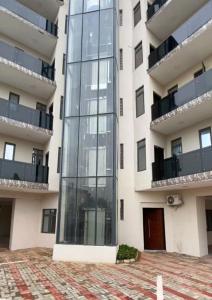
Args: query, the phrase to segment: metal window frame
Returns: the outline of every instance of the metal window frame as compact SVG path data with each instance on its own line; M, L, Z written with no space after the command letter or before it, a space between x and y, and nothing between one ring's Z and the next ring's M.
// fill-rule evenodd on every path
M42 220L41 229L41 233L48 234L54 234L56 233L56 229L57 223L56 225L57 217L57 209L51 208L44 208L46 209L42 209ZM55 218L55 225L53 229L54 230L49 230L49 227L50 223L48 220L48 230L46 233L43 229L44 223L44 217L47 216L48 216L51 221L51 227L52 225L52 220L50 219ZM49 214L45 214L46 211L50 211ZM54 211L52 214L51 211Z

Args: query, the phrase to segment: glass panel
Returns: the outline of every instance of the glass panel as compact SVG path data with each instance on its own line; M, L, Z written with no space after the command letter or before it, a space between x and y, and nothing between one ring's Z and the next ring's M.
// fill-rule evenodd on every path
M78 185L77 208L77 243L79 244L83 244L94 245L95 243L95 236L96 214L96 178L79 178L78 181Z
M100 53L99 54L100 58L109 57L111 57L113 54L113 10L102 10L104 11L100 11L100 50L99 48Z
M203 130L200 132L201 144L201 148L205 148L211 146L211 132L210 128Z
M43 217L43 230L41 230L45 233L48 233L49 229L49 215L48 217L47 215Z
M139 142L137 143L138 151L137 149L138 153L138 159L137 157L138 161L138 171L142 171L146 169L146 147L145 140Z
M75 235L76 223L76 181L78 181L74 178L68 178L66 179L62 179L61 194L61 200L60 213L61 217L60 222L59 241L61 242L65 242L74 243L76 239Z
M100 9L99 8L99 0L84 0L84 12L92 11Z
M113 116L109 115L110 116L104 115L106 116L99 116L98 121L98 128L99 132L98 139L98 176L112 176L113 174L113 122Z
M62 173L64 177L73 177L77 176L77 167L78 147L78 135L79 119L77 118L69 118L64 121L65 122L64 127L64 134L63 139L65 142L63 145L63 168Z
M83 0L71 0L70 3L70 13L71 15L76 14L82 13L83 4Z
M5 144L5 146L4 159L8 160L12 160L14 159L14 155L15 145L11 144Z
M66 92L65 111L65 116L78 116L79 114L79 108L80 88L80 76L81 66L80 62L75 64L68 64L67 67L66 87Z
M108 113L113 111L113 61L112 59L109 59L105 60L100 60L99 65L99 113Z
M96 243L98 245L109 245L112 243L113 221L113 213L112 200L114 196L113 193L113 178L109 177L110 178L99 178L98 180L97 193L97 222ZM114 213L115 215L115 210Z
M101 0L100 3L100 9L112 8L113 6L113 4L114 0Z
M68 62L73 62L80 61L81 59L81 49L82 29L82 15L77 15L70 17L69 26L69 30L68 49Z
M83 15L83 41L82 48L83 52L82 53L83 55L82 60L88 60L97 59L98 57L98 51L99 31L99 12L93 12L95 13L91 13Z
M136 117L138 117L142 115L143 113L144 115L144 89L143 87L141 88L140 89L136 91Z
M82 64L82 69L81 82L82 80L81 87L81 95L80 110L80 114L83 115L88 115L97 114L97 108L98 88L98 61L93 61L95 62L87 62Z
M97 117L81 117L80 120L79 146L79 151L78 172L78 176L80 177L91 176L96 176L96 168L97 136Z
M180 137L179 139L172 141L171 144L172 156L176 155L176 156L182 153L182 141Z

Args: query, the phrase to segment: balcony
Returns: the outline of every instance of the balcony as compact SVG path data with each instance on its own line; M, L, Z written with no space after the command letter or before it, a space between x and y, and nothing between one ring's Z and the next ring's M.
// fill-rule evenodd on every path
M6 84L8 84L17 88L44 99L48 99L53 94L56 87L54 80L54 64L50 65L47 63L31 55L26 53L20 49L11 46L1 41L0 42L0 81Z
M10 38L17 41L31 49L37 52L41 55L46 59L51 59L55 49L57 41L57 25L48 20L29 9L15 0L0 0L0 23L1 33Z
M177 78L181 74L190 68L202 61L211 54L212 42L211 36L212 34L212 1L210 1L179 28L165 41L149 55L149 74L162 85L165 85Z
M148 29L162 41L165 39L190 17L209 0L155 0L153 4L148 7L147 14L147 22L146 24Z
M2 159L0 159L0 187L2 188L6 187L11 189L16 188L22 189L25 188L33 190L33 189L46 190L48 189L48 166L35 165L27 163Z
M27 140L33 141L42 144L48 141L52 135L53 116L45 113L38 110L32 109L25 106L19 104L15 104L9 101L0 98L0 133L10 136L18 137Z
M204 180L212 180L212 147L208 147L206 148L200 149L169 158L165 159L160 162L154 162L152 166L153 176L153 187L161 187L168 186L185 185L194 184L198 186L202 184L205 184Z
M164 134L168 135L187 127L211 117L212 105L212 68L182 87L174 94L168 95L156 103L152 105L152 116L151 129Z
M60 6L62 6L64 4L64 0L44 0L46 1L40 0L19 0L17 1L28 7L39 14L54 22L57 16Z

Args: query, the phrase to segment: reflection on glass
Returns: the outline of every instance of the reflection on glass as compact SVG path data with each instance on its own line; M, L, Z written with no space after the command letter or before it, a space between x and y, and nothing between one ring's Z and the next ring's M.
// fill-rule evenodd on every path
M84 14L83 17L83 34L82 53L82 60L88 60L97 59L98 57L98 50L99 30L99 12L92 12L94 13Z
M84 0L84 12L87 12L97 10L99 9L99 0Z
M71 0L70 3L70 15L72 15L82 13L83 1L84 0Z
M86 62L82 64L81 87L81 95L80 110L80 114L83 115L88 115L97 114L97 108L98 88L98 61L92 61L90 62Z
M81 46L82 26L82 15L77 15L70 17L69 24L69 34L70 36L68 40L68 62L76 62L81 60Z
M98 127L99 131L98 140L98 176L113 176L113 116L111 115L102 115L98 117Z
M60 216L61 214L60 225L60 235L59 233L60 242L75 243L76 239L75 228L76 230L76 182L77 182L76 178L65 178L67 179L62 179L61 194L61 204L60 211L61 209Z
M111 59L106 59L104 60L100 60L99 63L99 109L99 113L108 113L113 111L113 60Z
M65 111L65 115L66 117L71 116L75 116L79 115L79 108L80 88L80 77L81 65L80 63L77 63L73 64L68 64L67 67L66 86L66 92Z
M97 117L81 117L80 120L79 142L79 147L78 168L78 176L82 177L89 176L96 176L96 171L97 139Z
M77 235L78 243L81 244L87 244L94 245L95 243L95 232L96 210L96 178L79 178L78 180L77 205L77 217L78 215L77 224Z
M113 207L112 206L114 194L113 196L113 178L109 177L110 178L99 178L97 181L97 228L96 245L110 245L112 242L112 211Z
M100 9L112 8L113 6L113 4L114 0L101 0L100 3Z
M210 128L206 128L208 129L205 129L201 131L200 131L201 147L202 148L210 147L211 145L211 132Z
M100 53L99 54L100 58L109 57L113 55L113 10L102 10L104 11L100 11L100 50L99 48Z
M63 159L62 163L63 167L63 177L72 177L77 176L77 167L78 147L78 137L79 119L77 118L67 118L65 119L64 130L64 136L63 138L65 142L63 146Z

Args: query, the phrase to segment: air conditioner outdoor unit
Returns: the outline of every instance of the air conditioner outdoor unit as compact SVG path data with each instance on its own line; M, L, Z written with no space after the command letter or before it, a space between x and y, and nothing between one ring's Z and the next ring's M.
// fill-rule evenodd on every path
M166 201L168 202L166 202L168 206L180 206L184 203L183 202L181 195L177 194L173 195L169 195L166 197Z

